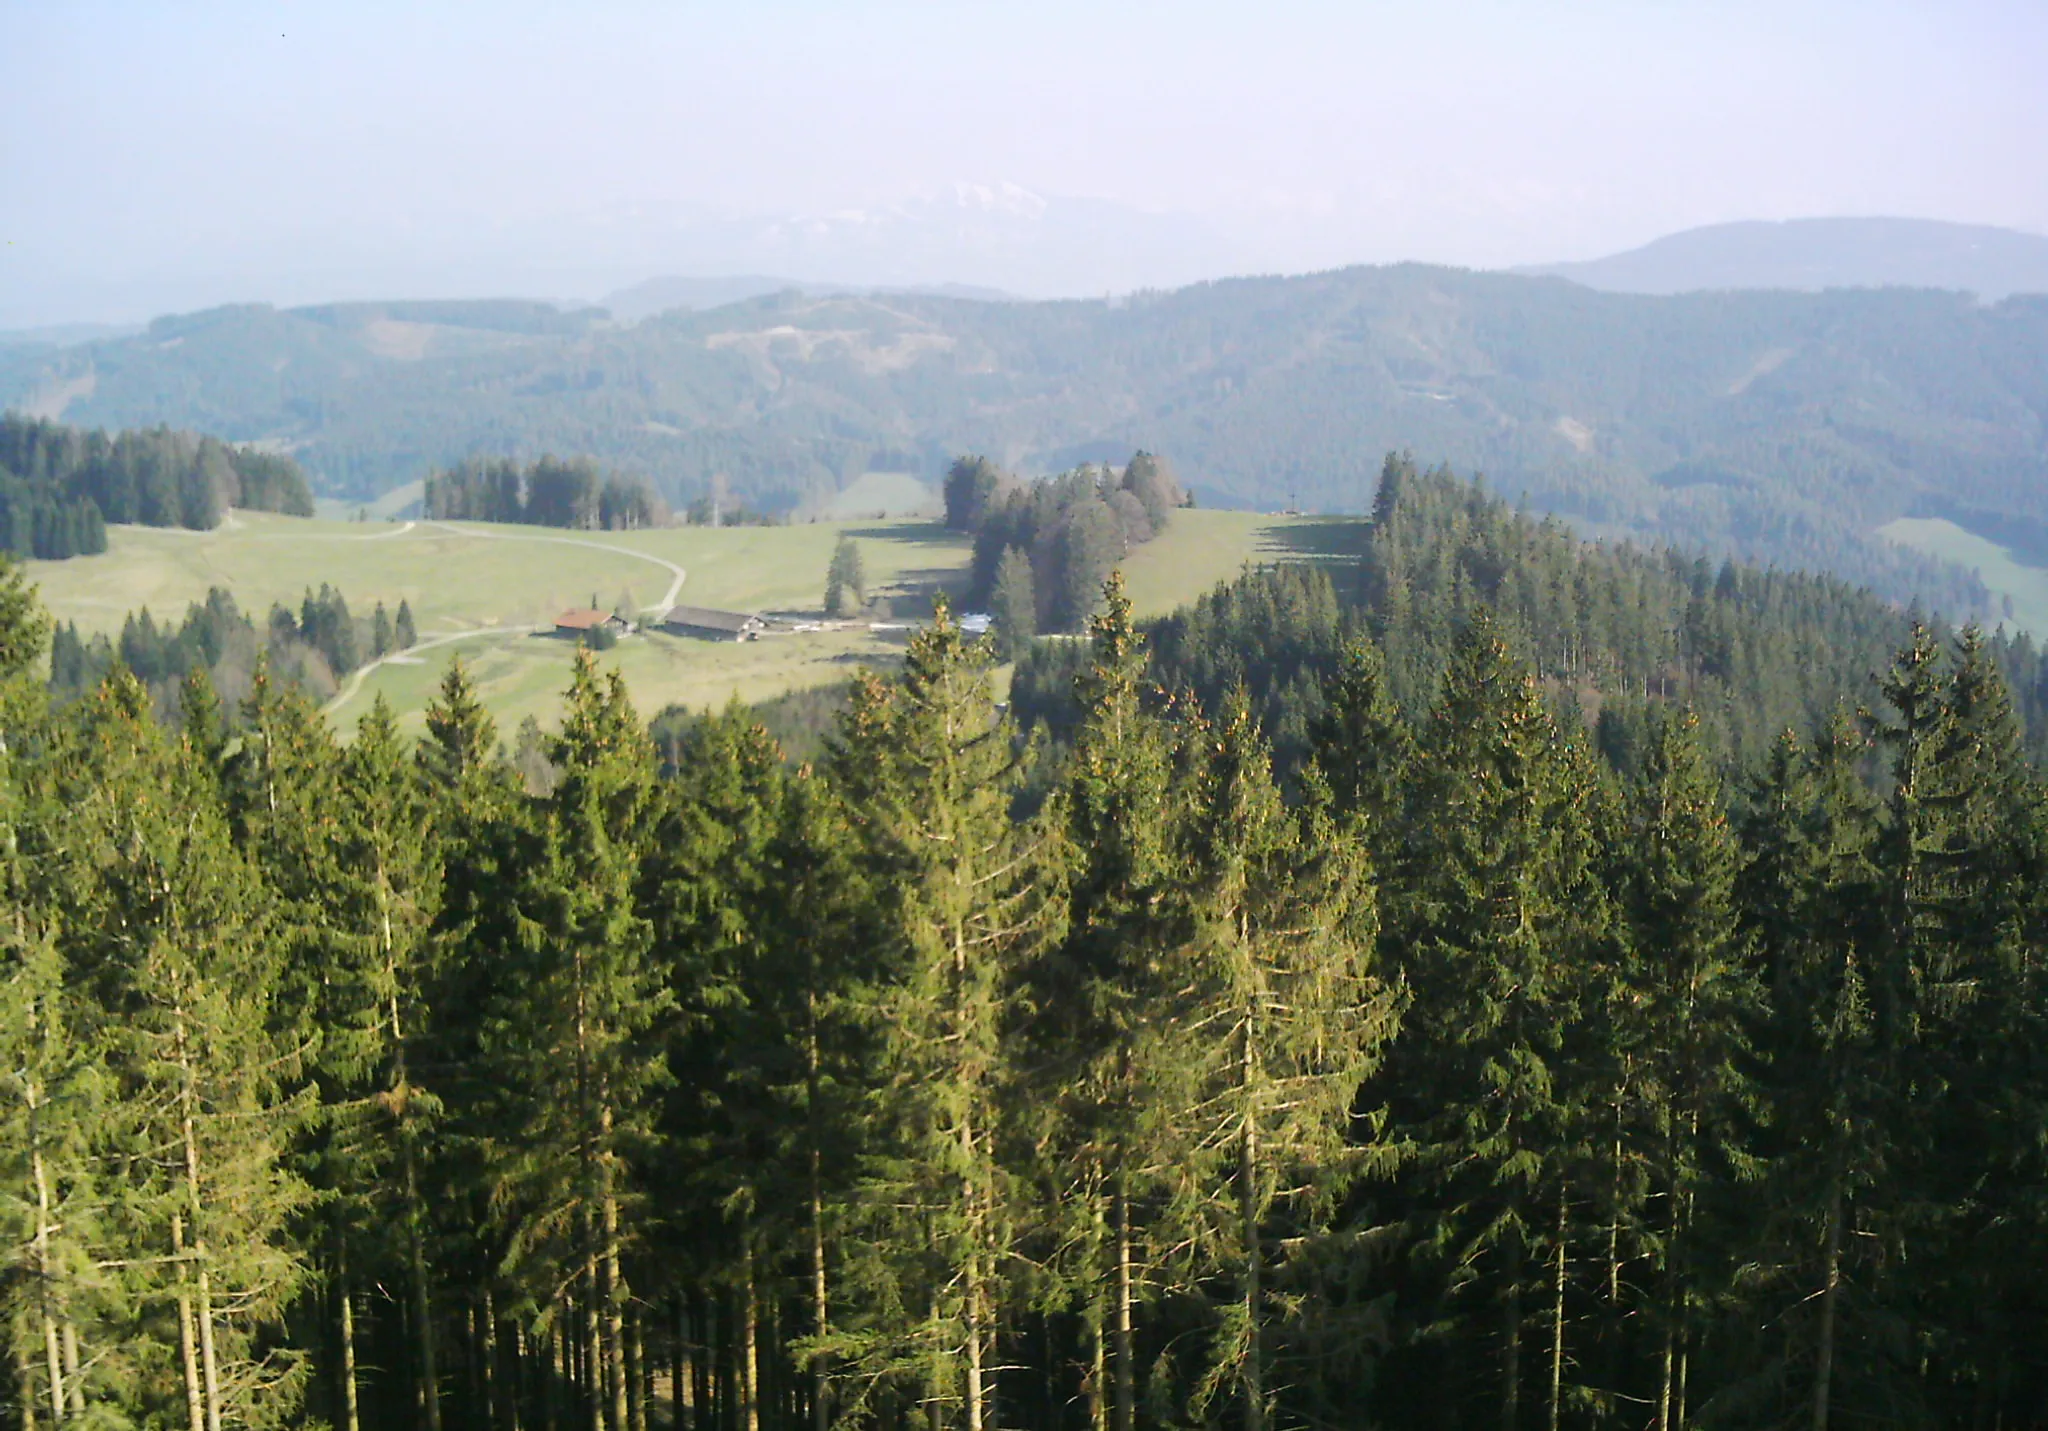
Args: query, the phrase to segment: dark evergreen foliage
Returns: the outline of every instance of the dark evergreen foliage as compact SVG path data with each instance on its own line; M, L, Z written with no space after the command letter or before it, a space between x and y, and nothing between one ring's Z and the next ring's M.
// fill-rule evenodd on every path
M568 461L544 456L524 466L510 459L469 459L448 469L430 472L424 480L423 510L427 518L517 523L586 530L627 530L662 524L668 511L644 480L602 473L588 459Z
M1012 633L1019 625L1017 604L1023 593L1032 596L1031 630L1081 632L1096 609L1102 583L1133 546L1152 539L1182 495L1170 472L1158 459L1139 451L1121 473L1107 467L1085 467L1027 483L1002 475L982 457L957 461L947 483L948 523L975 535L971 597L986 610L1004 605ZM1006 586L1002 568L1011 568Z
M312 516L312 499L303 472L287 457L227 445L213 438L163 428L107 434L9 414L0 417L0 547L18 556L57 559L106 551L106 522L207 529L217 525L229 506Z
M100 634L84 639L73 622L56 627L50 645L49 690L60 703L77 699L93 687L118 663L144 685L158 711L167 715L178 710L180 684L196 673L231 704L241 701L265 663L273 676L325 700L335 692L337 682L376 654L374 622L351 617L343 595L324 584L318 593L308 592L297 615L275 606L261 632L224 589L212 588L204 602L189 605L182 623L158 622L146 608L127 617L117 641ZM401 606L401 630L409 626L409 612Z
M822 760L796 763L744 708L641 728L622 683L580 655L556 736L530 723L509 757L460 663L451 663L411 757L381 704L344 748L272 654L225 703L206 677L258 634L222 596L169 632L138 615L114 653L55 638L66 702L47 701L36 668L48 628L11 563L0 581L0 1405L16 1424L656 1431L1345 1427L2032 1426L2048 1393L2048 1162L2048 786L2025 753L2014 644L1916 622L1841 587L1573 543L1398 464L1358 569L1255 572L1145 635L1114 575L1072 657L1062 739L1037 740L992 700L992 651L939 610L901 670L791 707L799 731L840 701ZM325 591L270 623L313 661L347 612ZM1821 643L1884 638L1869 683ZM1795 680L1715 652L1812 654ZM1774 740L1729 713L1739 700L1786 717ZM176 685L177 722L161 721L141 669Z

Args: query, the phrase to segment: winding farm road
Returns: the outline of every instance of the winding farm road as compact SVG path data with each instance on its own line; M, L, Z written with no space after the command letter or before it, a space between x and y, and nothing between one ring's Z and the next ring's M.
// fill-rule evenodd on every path
M486 627L436 636L417 642L410 647L388 653L356 668L325 707L325 713L332 715L356 696L369 675L384 664L414 664L413 658L423 652L480 637L512 637L528 635L544 628L532 626Z
M686 569L677 563L626 547L570 537L535 536L478 529L443 521L420 523L406 521L401 528L354 540L375 540L404 535L421 525L436 527L453 534L484 539L537 542L583 547L646 561L662 567L672 574L672 582L660 601L644 606L641 612L664 612L673 605L687 577ZM431 637L357 667L324 708L330 716L358 695L367 676L386 663L409 663L422 652L477 638L525 636L547 628L537 626L483 627Z

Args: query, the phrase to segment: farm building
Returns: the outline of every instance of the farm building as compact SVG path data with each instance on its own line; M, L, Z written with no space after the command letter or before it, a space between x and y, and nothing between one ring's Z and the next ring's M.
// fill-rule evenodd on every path
M630 634L635 628L634 624L614 614L591 608L579 608L562 612L556 619L554 629L558 635L580 638L599 628L608 629L616 635Z
M758 615L679 605L669 609L663 621L664 628L676 634L721 641L743 641L755 639L766 629L766 623Z

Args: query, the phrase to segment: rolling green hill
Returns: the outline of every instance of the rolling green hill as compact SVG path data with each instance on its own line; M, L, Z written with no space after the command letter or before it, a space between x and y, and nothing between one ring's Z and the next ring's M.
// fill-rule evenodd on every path
M2048 298L2014 298L1986 307L1961 294L1903 290L1633 295L1594 292L1563 280L1407 266L1221 282L1103 302L986 303L929 296L766 296L708 311L670 313L627 327L600 314L509 302L229 308L157 321L146 333L68 348L0 351L0 402L98 424L179 423L293 452L332 496L361 501L469 453L581 454L652 478L683 500L721 473L737 495L770 508L821 510L866 472L907 472L931 481L955 453L976 451L1023 470L1047 471L1145 448L1170 455L1204 504L1361 510L1385 451L1403 448L1487 475L1493 489L1570 519L1581 532L1694 544L1771 564L1824 569L1953 611L1992 610L1984 589L1960 569L1875 534L1900 517L1940 517L1992 538L2019 519L2048 534Z
M869 630L929 613L932 593L965 587L970 540L931 523L905 520L587 533L480 523L352 523L241 513L209 533L113 526L105 555L27 564L42 601L59 622L76 622L82 635L118 633L127 614L143 608L173 619L220 586L259 621L274 601L294 607L307 589L331 583L358 614L409 602L422 644L345 681L330 711L349 727L382 691L413 727L450 654L472 661L482 694L506 732L528 714L553 718L574 648L542 633L558 611L590 602L657 612L676 602L818 618L827 564L840 533L851 533L861 545L873 609L861 623L738 644L715 644L653 632L629 638L599 658L626 671L634 697L649 714L675 702L703 708L736 695L750 701L843 679L861 662L888 662L899 648L902 632ZM1307 523L1246 513L1198 510L1178 513L1163 535L1133 550L1124 567L1141 614L1161 615L1286 544Z

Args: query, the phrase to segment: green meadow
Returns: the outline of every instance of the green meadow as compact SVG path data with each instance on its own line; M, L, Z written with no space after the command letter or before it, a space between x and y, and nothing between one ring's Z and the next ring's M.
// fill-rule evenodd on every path
M589 604L657 612L672 602L818 618L827 563L842 532L860 542L876 622L914 621L928 613L934 592L963 590L972 549L966 539L928 520L838 521L767 527L677 527L605 534L473 523L320 520L238 512L221 529L198 533L138 527L113 527L105 555L28 564L48 609L84 632L117 634L126 615L141 608L173 621L213 586L224 587L258 621L275 601L295 606L306 590L327 583L342 591L355 615L410 602L422 646L346 679L329 711L347 729L381 692L412 729L448 659L457 652L468 662L492 712L507 733L527 714L551 722L574 648L546 632L559 610ZM860 624L727 645L650 632L627 638L599 659L623 672L642 711L757 700L842 679L863 663L888 663L900 650L903 634ZM1249 513L1195 510L1178 513L1163 536L1133 551L1125 571L1140 614L1163 614L1252 563L1295 550L1307 521Z
M1942 518L1901 518L1878 528L1880 536L1974 570L1988 589L2011 604L2008 625L2029 631L2036 639L2048 638L2048 570L2018 562L2008 549Z

